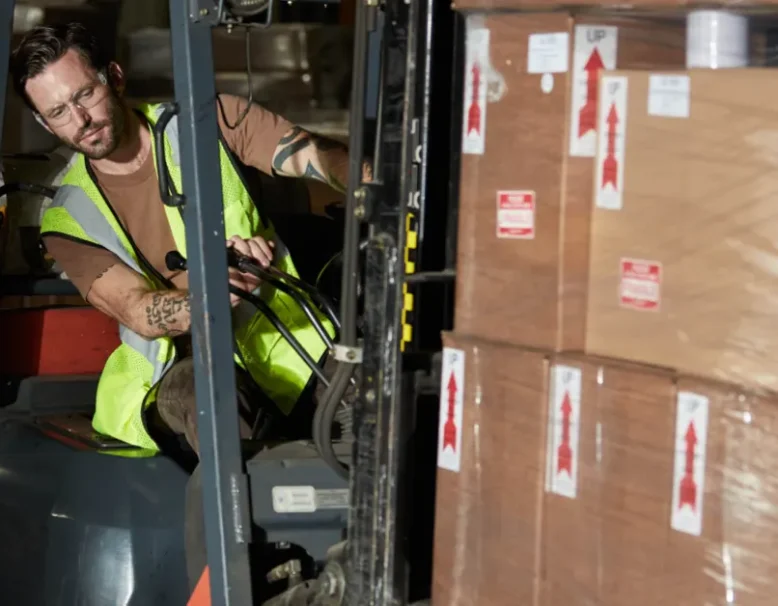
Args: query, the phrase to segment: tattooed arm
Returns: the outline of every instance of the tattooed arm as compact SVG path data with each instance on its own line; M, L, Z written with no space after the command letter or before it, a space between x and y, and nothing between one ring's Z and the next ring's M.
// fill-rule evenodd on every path
M162 291L154 291L140 275L122 263L117 263L105 269L94 281L87 296L87 301L94 306L145 338L152 339L164 336L174 337L189 332L191 323L189 292L180 290Z
M294 126L280 140L275 150L272 162L273 170L280 175L313 179L326 183L339 192L345 192L348 178L349 155L347 146L339 142L307 132L299 126ZM369 181L371 177L370 165L365 164L363 168L363 180Z

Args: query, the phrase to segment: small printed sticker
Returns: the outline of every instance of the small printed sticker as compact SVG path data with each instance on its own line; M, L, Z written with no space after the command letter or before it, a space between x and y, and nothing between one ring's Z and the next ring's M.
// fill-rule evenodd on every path
M311 513L321 509L345 509L349 507L350 494L348 489L317 489L313 486L273 486L272 491L273 508L276 513Z
M316 503L316 492L314 486L274 486L272 489L272 499L274 511L278 513L308 513L315 512L317 508Z
M325 509L347 509L350 504L350 492L348 488L341 489L316 489L316 506L318 510Z
M620 284L619 288L620 306L643 311L658 311L660 307L661 297L662 265L657 262L635 259L625 259L620 260Z
M547 472L546 491L575 500L577 493L578 458L580 423L582 373L579 368L561 365L556 365L552 368L549 398L547 462Z
M689 75L667 75L651 74L649 80L648 114L659 117L682 118L690 118L690 95L691 83Z
M533 239L535 235L535 191L497 191L497 238Z
M616 69L618 28L611 26L579 25L575 27L573 64L570 142L570 156L595 158L597 149L597 117L599 82L600 71Z
M460 471L461 459L464 392L464 370L465 356L464 351L452 348L444 348L442 365L439 426L437 463L440 468L456 472Z
M625 140L627 113L627 76L606 76L601 79L598 127L598 140L596 176L596 206L603 209L620 210L623 204L625 151Z
M675 447L671 527L677 531L697 536L701 534L703 525L704 489L709 408L709 400L705 396L690 392L679 392L677 398L677 416L675 434Z
M569 32L560 32L558 33L539 33L530 35L528 45L528 61L527 70L528 74L565 73L569 68Z
M465 84L463 122L462 154L483 155L485 150L485 139L487 100L487 77L489 62L489 49L490 31L485 28L475 28L468 30L466 40L466 56L464 80Z

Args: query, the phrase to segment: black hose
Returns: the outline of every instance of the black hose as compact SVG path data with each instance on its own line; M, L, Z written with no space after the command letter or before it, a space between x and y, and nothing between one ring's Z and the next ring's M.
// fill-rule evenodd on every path
M337 457L332 446L332 427L340 400L334 400L334 394L345 394L352 376L354 365L343 363L339 364L330 384L315 411L313 423L313 438L320 455L327 465L343 479L349 480L349 467L341 462ZM334 401L334 405L329 404Z
M310 368L325 385L329 386L330 382L317 363L314 361L266 302L259 297L234 286L230 285L229 289L231 293L236 295L254 305L271 323L287 341L295 351L306 363Z
M290 275L275 268L263 268L252 259L243 255L232 249L228 249L228 261L229 265L238 269L242 272L251 274L274 286L279 290L287 294L299 305L329 349L333 348L333 341L314 312L308 304L304 297L291 286L287 281L295 285L304 283ZM302 291L306 287L298 286ZM336 325L336 339L338 328Z

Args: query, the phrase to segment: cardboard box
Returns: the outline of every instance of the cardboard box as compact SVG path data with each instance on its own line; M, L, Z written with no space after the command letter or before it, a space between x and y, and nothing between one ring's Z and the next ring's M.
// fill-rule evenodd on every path
M596 74L602 67L629 66L636 68L683 66L683 29L642 21L612 18L606 20L576 19L566 13L480 15L469 17L460 198L457 291L455 325L456 332L514 344L548 349L583 350L593 158L595 152Z
M778 90L774 72L768 68L667 73L617 72L601 79L601 119L613 118L611 134L601 135L594 196L586 344L588 353L674 368L684 373L773 390L778 389L778 280L775 268L778 219L775 200L778 195L778 114L772 101Z
M662 9L666 11L672 9L685 10L702 6L707 9L714 8L731 8L740 10L757 9L778 4L778 0L712 0L708 2L702 2L698 0L554 0L550 1L536 0L454 0L452 6L457 10L480 9L507 9L528 11L532 10L541 11L557 8L582 7L594 7L644 10L657 10Z
M448 334L444 336L443 390L440 425L434 550L433 603L437 606L496 606L537 603L540 587L539 568L546 426L547 359L543 354Z
M778 453L778 398L762 398L728 385L688 378L655 368L587 356L558 355L491 343L457 335L445 335L446 354L455 356L444 363L439 444L433 599L434 606L523 604L549 606L591 605L606 606L673 604L745 604L752 606L771 603L778 588L778 556L773 549L778 536L778 511L774 506L778 480L773 471ZM460 431L450 440L457 448L445 447L449 418ZM449 411L450 376L454 375L455 397Z

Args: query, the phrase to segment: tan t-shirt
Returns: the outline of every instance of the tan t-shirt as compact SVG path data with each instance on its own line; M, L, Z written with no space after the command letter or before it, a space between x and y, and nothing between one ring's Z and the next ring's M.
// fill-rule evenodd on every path
M122 224L150 264L178 288L187 289L186 273L168 271L165 262L165 255L176 247L160 195L158 181L153 163L153 156L150 152L139 170L129 175L110 175L94 171L98 184ZM229 95L221 95L224 117L217 107L218 122L226 144L244 164L272 175L272 157L279 141L292 126L288 121L253 103L242 124L234 130L226 126L224 116L229 125L234 125L246 105L246 99ZM87 298L93 282L103 272L120 261L114 254L104 249L87 245L54 235L43 237L44 245L83 296Z

